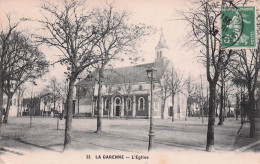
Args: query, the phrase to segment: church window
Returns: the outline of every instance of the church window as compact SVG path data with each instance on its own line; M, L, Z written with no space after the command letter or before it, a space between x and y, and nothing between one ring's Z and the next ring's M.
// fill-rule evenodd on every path
M119 105L120 105L121 101L120 98L117 97L116 100L116 104Z
M138 110L144 110L145 108L145 101L143 97L140 97L138 101Z
M109 110L110 106L110 104L109 99L106 99L105 102L105 110Z
M142 89L142 85L140 85L139 88L140 92Z
M160 57L162 57L162 51L160 51Z
M126 103L128 104L126 104L127 106L126 105L127 109L125 110L131 111L131 99L127 99Z
M157 53L157 58L159 58L159 54L160 55L158 50Z

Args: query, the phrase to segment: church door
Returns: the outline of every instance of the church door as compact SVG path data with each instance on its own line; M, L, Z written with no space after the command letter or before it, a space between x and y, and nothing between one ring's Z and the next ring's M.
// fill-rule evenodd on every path
M116 105L115 112L115 116L120 116L121 104L121 100L118 96L115 100Z
M120 116L120 106L116 106L116 116Z

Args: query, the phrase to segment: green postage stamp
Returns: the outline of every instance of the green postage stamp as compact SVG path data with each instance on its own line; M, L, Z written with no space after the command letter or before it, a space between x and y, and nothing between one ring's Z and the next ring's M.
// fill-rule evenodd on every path
M255 7L248 6L244 6L242 7L225 7L221 9L221 40L222 48L252 48L256 47L256 38L255 17Z

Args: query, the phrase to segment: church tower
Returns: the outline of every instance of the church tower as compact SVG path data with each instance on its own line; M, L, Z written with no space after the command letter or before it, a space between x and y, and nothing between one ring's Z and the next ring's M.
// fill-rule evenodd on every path
M156 47L155 48L155 53L156 51L155 57L155 61L159 59L161 59L165 57L168 49L168 45L167 47L166 42L164 36L162 28L161 31L160 39Z

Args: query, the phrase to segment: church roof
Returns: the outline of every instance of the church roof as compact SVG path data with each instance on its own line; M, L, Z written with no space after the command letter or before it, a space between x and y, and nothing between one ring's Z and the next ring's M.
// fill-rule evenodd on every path
M140 82L148 82L150 81L148 78L146 71L149 68L153 67L157 70L155 74L154 75L155 80L160 79L163 75L167 67L170 62L169 60L166 60L164 66L160 68L156 67L156 65L155 63L151 63L143 64L132 66L109 69L104 70L104 84L118 84L129 83L129 82L132 84ZM77 84L77 85L81 85L90 84L90 78L86 77ZM97 75L97 73L95 72L91 73Z
M164 37L164 35L162 29L161 30L161 34L160 39L156 47L156 49L165 48L169 49L168 48L167 44L166 46L166 41Z

